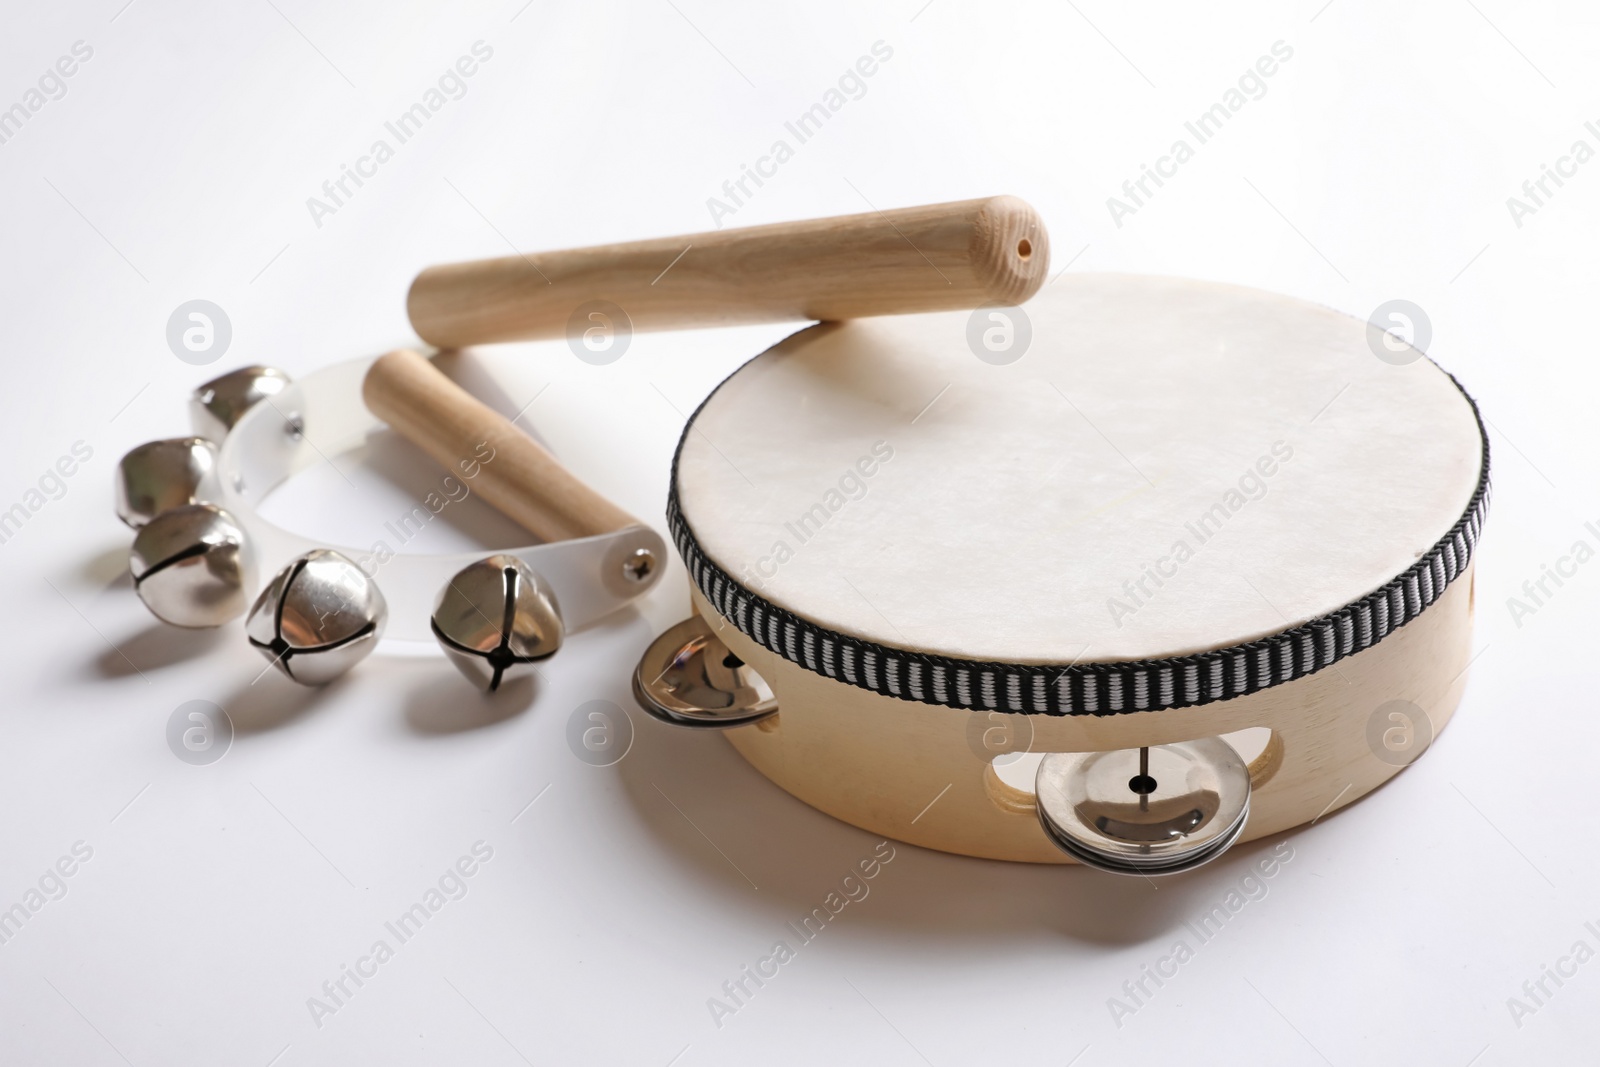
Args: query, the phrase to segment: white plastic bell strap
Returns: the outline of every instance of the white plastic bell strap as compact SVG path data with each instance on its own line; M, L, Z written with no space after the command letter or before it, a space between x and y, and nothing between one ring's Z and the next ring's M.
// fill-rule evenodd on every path
M443 554L395 554L379 562L368 549L331 545L288 531L263 518L258 510L270 492L294 474L362 444L369 434L386 426L363 405L361 386L371 359L344 362L310 374L251 408L235 425L221 446L218 466L222 488L218 504L233 514L249 535L262 575L271 575L295 557L314 548L333 548L357 562L376 581L389 606L388 639L434 643L429 623L438 593L456 573L491 551ZM666 560L664 540L648 527L634 526L616 532L579 539L500 550L519 557L548 581L555 594L565 627L575 631L617 609L655 586ZM652 556L647 568L633 566L641 549Z

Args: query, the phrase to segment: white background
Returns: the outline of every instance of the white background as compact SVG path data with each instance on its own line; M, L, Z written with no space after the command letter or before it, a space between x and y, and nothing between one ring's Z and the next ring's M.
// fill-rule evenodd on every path
M0 709L0 907L14 903L78 840L94 854L0 952L0 1060L7 1064L973 1063L1529 1063L1580 1059L1595 1040L1600 963L1589 962L1519 1027L1506 1002L1600 923L1594 838L1597 562L1520 620L1506 605L1596 522L1593 320L1600 163L1587 164L1519 227L1505 204L1600 119L1595 10L1481 0L1240 4L805 3L788 9L702 0L453 4L142 0L40 5L9 0L0 37L0 107L9 106L80 39L94 55L0 152L0 294L7 381L0 421L0 510L80 440L94 456L0 551L5 690ZM893 59L729 221L746 224L1010 192L1033 202L1050 225L1056 266L1211 277L1291 293L1365 317L1386 299L1416 301L1433 324L1429 352L1475 393L1493 430L1496 498L1478 565L1476 664L1464 704L1426 758L1370 798L1289 837L1294 860L1134 1016L1115 1022L1107 1006L1276 842L1247 845L1205 870L1160 884L959 858L901 846L870 889L719 1029L706 1003L816 905L878 840L789 799L716 738L668 730L637 715L634 748L613 768L585 766L564 740L572 710L594 698L629 706L627 674L650 637L687 611L681 568L638 610L571 637L525 706L478 702L441 659L380 653L326 692L303 691L262 668L236 625L198 638L163 629L142 610L124 574L129 535L111 513L110 473L124 450L186 429L183 396L212 373L254 360L301 372L412 341L401 298L413 273L432 262L708 229L707 202L880 39ZM483 355L514 401L543 392L528 417L574 469L635 513L660 524L670 452L685 415L735 365L788 329L640 336L618 364L591 368L558 344L508 347ZM494 57L345 207L315 225L305 202L480 39ZM480 839L494 859L334 1016L315 1026L306 1002ZM1280 39L1295 54L1225 129L1120 228L1105 204ZM352 456L363 499L311 474L277 502L310 535L359 540L406 488ZM239 733L221 762L194 768L167 750L166 719L191 698L227 706ZM166 317L194 297L223 306L235 337L215 367L188 367L166 348ZM430 548L509 536L492 517L466 513L428 533Z

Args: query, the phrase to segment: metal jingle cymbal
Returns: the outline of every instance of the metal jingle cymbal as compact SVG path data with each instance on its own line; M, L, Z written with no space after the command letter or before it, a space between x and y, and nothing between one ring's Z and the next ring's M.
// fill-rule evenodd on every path
M1171 744L1105 752L1051 754L1041 760L1036 781L1037 812L1044 831L1058 847L1085 865L1113 873L1152 876L1190 871L1218 857L1238 839L1249 816L1250 786L1248 767L1232 746L1217 737Z
M653 717L675 725L702 728L728 728L749 724L776 714L778 704L766 680L729 650L698 614L664 631L645 651L633 676L633 693L640 706Z

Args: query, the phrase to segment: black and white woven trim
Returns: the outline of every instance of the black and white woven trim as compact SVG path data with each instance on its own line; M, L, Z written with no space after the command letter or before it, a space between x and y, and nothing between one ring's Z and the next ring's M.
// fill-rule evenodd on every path
M1297 627L1252 642L1176 658L1124 662L1024 665L968 660L889 647L829 630L775 605L740 584L706 556L682 512L678 492L678 462L699 410L690 418L674 457L667 513L668 527L694 583L721 615L758 644L796 664L837 681L896 698L963 709L1057 715L1105 715L1196 706L1248 694L1312 674L1373 645L1424 612L1468 566L1483 525L1490 497L1488 440L1475 400L1450 376L1472 409L1482 443L1480 478L1467 508L1448 533L1401 575L1349 605Z

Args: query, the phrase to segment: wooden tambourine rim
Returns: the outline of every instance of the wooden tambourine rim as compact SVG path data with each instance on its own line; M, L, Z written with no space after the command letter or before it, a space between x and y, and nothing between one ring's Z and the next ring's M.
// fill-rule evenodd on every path
M1379 642L1432 606L1456 578L1468 570L1490 500L1490 448L1478 405L1454 376L1442 370L1471 408L1481 443L1480 475L1466 509L1445 535L1403 572L1363 597L1301 625L1252 641L1174 658L1059 664L1021 664L973 660L907 650L839 633L778 606L741 584L706 555L683 513L679 496L679 462L698 418L720 389L758 358L759 354L720 382L689 418L674 454L666 515L669 531L695 585L720 615L753 641L777 655L824 677L896 699L961 709L1064 716L1121 714L1198 706L1249 694L1313 674Z

